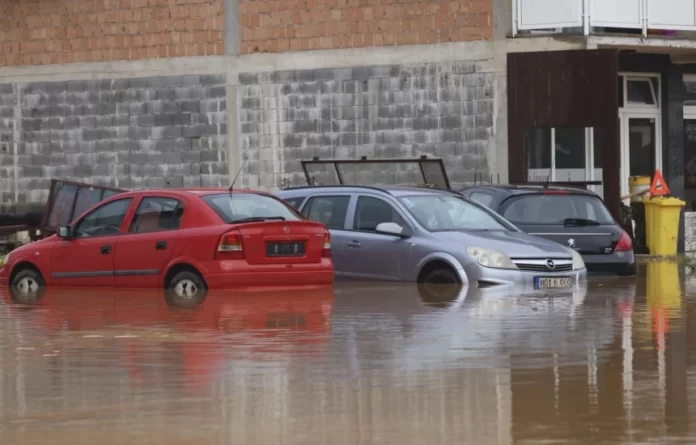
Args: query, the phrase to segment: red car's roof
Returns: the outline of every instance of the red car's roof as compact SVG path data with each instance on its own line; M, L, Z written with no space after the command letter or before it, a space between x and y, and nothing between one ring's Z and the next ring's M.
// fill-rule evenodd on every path
M198 196L222 193L229 193L228 188L169 188L165 189L154 189L140 190L129 192L134 194L153 193L173 193L171 192L188 193L193 194ZM242 193L267 194L263 192L249 189L234 189L232 193Z

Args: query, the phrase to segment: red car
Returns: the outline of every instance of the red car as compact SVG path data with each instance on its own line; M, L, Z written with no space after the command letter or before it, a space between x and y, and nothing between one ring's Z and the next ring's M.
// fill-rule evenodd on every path
M323 224L310 221L280 199L266 193L248 190L204 189L166 189L125 192L108 197L91 208L68 226L60 227L57 234L13 250L5 257L0 270L0 284L12 286L13 291L38 296L46 286L141 288L163 287L179 298L201 299L209 289L333 284L334 269L331 257L329 232Z

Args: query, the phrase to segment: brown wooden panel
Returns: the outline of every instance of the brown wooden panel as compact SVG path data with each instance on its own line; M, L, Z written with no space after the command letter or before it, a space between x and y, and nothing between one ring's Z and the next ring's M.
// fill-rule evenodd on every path
M604 198L613 215L618 219L620 215L620 186L619 175L620 163L619 128L617 124L618 106L617 78L618 74L618 52L614 50L571 50L565 51L511 53L507 55L508 92L508 153L510 182L522 183L527 182L528 160L526 142L526 129L544 127L593 127L600 132L600 141L603 157L603 172Z

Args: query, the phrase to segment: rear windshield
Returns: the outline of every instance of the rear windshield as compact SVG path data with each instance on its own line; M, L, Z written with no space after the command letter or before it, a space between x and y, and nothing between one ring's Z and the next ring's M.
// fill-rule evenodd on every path
M589 195L551 195L533 194L510 198L504 207L502 215L511 222L517 224L563 224L566 218L575 218L592 220L602 224L613 224L614 220L602 201L597 197Z
M232 195L225 193L202 196L203 201L210 205L225 223L229 223L250 218L282 218L285 220L299 220L304 219L286 205L278 200L264 195L254 194L233 193Z

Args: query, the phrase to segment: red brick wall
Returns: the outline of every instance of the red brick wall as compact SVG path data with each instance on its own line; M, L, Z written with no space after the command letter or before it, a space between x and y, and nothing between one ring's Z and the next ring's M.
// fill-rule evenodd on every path
M223 55L223 0L0 0L0 66L33 65L190 56Z
M239 0L241 53L296 51L318 49L327 49L420 44L460 41L485 40L492 38L492 0L458 0L452 1L420 0Z

